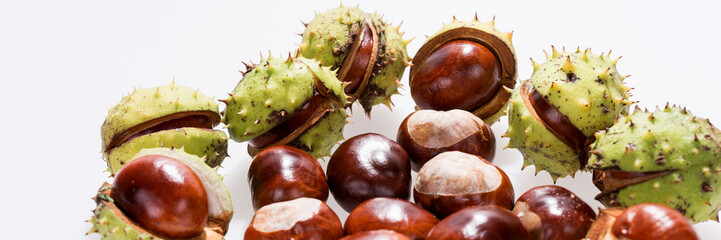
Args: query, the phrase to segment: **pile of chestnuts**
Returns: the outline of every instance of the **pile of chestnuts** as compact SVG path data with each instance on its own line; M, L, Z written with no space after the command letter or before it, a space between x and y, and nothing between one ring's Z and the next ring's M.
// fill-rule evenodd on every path
M263 65L247 67L252 79L238 85L239 91L224 102L227 110L235 106L238 112L220 112L235 141L248 141L249 152L253 157L247 175L254 215L244 234L244 239L531 239L535 240L558 239L698 239L690 220L681 212L660 204L644 203L625 208L600 209L599 215L585 202L569 190L555 185L536 186L516 198L509 176L493 163L496 153L495 136L490 126L506 113L509 105L532 101L531 114L507 114L522 119L540 118L536 131L549 131L572 147L582 170L588 161L588 148L595 137L585 135L554 105L527 81L518 88L515 50L511 42L512 34L498 31L493 21L484 24L476 19L464 23L455 19L427 39L411 63L397 29L356 8L334 9L349 18L322 15L309 24L298 54L327 56L326 62L290 56L285 61L268 58ZM153 120L130 128L138 131L137 142L160 148L144 153L146 147L136 147L141 153L128 161L118 159L119 170L112 185L104 184L96 198L98 206L91 222L104 239L185 239L214 240L223 238L233 213L229 194L215 168L216 161L205 162L209 157L226 158L227 139L211 129L220 120L215 105L190 101L188 111L174 114L186 118ZM341 136L346 116L345 109L357 99L368 115L373 104L390 104L390 96L396 93L406 66L411 66L409 80L411 96L418 107L399 124L395 140L376 133L364 133L343 141L332 154L327 153ZM609 167L595 183L604 187L627 187L617 182L634 177L633 184L673 173L675 169L650 174L628 173ZM213 133L186 139L164 136L145 140L138 137L169 129L174 133L191 127ZM567 85L580 80L570 56L564 56ZM330 196L349 214L344 223L326 203ZM161 87L149 92L130 108L157 106L142 99L158 98ZM612 78L609 66L593 84L602 84ZM211 110L202 110L213 117L197 117L197 106L213 105ZM212 142L193 155L184 152L203 142ZM590 53L578 50L573 57L589 62ZM553 147L540 141L540 145L525 144L531 150ZM522 136L532 136L534 128L524 126ZM325 171L318 159L330 154ZM171 140L183 142L167 149L163 145ZM267 94L261 104L251 93ZM713 192L711 185L703 182L703 193ZM592 106L582 101L576 105L585 111ZM626 99L613 99L623 106L632 103ZM601 104L598 111L609 113L608 106ZM703 139L714 140L716 136L704 135ZM275 93L276 89L285 90L285 95ZM181 105L180 97L176 97L176 108ZM552 57L562 56L554 49ZM627 146L627 152L639 146ZM544 158L557 160L547 153ZM559 87L551 81L550 89Z

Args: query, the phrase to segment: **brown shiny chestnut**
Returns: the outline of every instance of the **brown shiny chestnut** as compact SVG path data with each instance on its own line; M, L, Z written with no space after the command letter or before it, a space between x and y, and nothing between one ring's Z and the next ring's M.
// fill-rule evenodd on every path
M442 152L451 151L459 151L479 156L492 163L495 153L495 137L489 125L479 118L467 111L455 109L448 111L421 110L411 113L404 119L399 128L397 135L397 141L408 153L411 159L411 165L414 171L418 171L424 163Z
M111 195L116 205L129 217L145 229L157 234L172 238L187 238L199 235L204 232L208 217L208 197L202 182L195 172L183 163L170 157L159 155L149 155L132 160L118 172L113 183Z
M434 214L441 219L465 207L476 205L496 205L511 210L514 200L514 190L509 178L501 169L477 156L457 151L452 151L439 154L426 163L418 172L417 179L413 192L415 203Z
M407 236L390 230L373 230L369 231L361 232L346 236L339 240L411 240Z
M253 206L255 210L269 204L304 197L314 198L325 202L328 197L328 187L325 175L321 166L310 154L299 149L284 145L276 145L265 149L258 153L254 158L249 168L248 175L248 181L250 185Z
M461 26L451 29L445 30L431 38L420 48L414 58L409 77L412 98L420 109L448 110L455 109L462 109L468 111L485 120L490 118L501 110L508 101L510 94L503 87L512 89L515 84L516 70L516 64L515 55L510 44L500 39L497 35L469 26Z
M632 206L625 210L617 209L601 209L597 222L593 224L586 237L591 240L604 240L608 239L613 240L619 239L642 240L695 240L699 239L694 229L692 224L684 215L677 211L663 205L652 203L645 203Z
M529 232L534 240L554 239L555 240L576 240L584 237L596 217L595 213L589 205L570 191L562 187L554 185L546 185L532 188L519 197L513 209L513 213L518 216L525 227Z
M428 232L438 221L435 216L422 208L406 200L380 197L368 200L359 205L352 211L346 220L344 226L345 234L348 235L366 231L383 229L388 230L392 230L405 235L411 239L424 239Z
M410 161L409 157L405 150L394 141L384 136L373 133L366 133L351 138L342 143L333 154L328 162L327 171L328 186L336 202L344 209L349 212L361 203L375 197L389 197L403 199L410 199L410 187L412 183Z
M501 79L501 67L495 55L486 47L476 42L465 40L453 40L442 45L430 54L418 67L414 74L411 83L411 94L419 108L426 109L449 110L453 109L474 110L486 102L499 91Z
M293 200L266 205L258 210L253 217L244 235L244 240L273 239L340 239L343 235L343 230L340 219L324 202L313 198L299 198Z
M434 227L430 231L426 239L431 240L443 239L446 240L512 240L527 240L531 238L519 219L512 213L508 210L494 205L489 205L485 206L474 206L466 208L451 215L441 221Z

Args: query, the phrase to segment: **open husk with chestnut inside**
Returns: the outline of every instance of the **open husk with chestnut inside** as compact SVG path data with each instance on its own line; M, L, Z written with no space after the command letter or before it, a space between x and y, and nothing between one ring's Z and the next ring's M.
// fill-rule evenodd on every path
M320 61L322 65L337 70L337 77L343 82L345 93L352 97L351 102L358 100L368 116L373 106L379 104L392 105L391 96L399 93L398 89L401 85L400 80L406 67L410 65L410 59L407 53L406 46L410 42L402 39L403 33L399 33L400 26L393 26L383 21L380 15L373 13L367 13L356 7L340 7L318 14L306 26L300 46L301 56Z
M227 231L233 212L229 193L223 184L220 176L199 158L177 149L155 148L140 151L133 159L118 172L112 184L104 183L95 198L97 204L93 217L89 220L94 226L88 233L99 233L104 240L164 239L203 240L221 240Z
M341 139L347 116L344 106L348 104L348 97L344 92L342 84L336 77L336 73L327 67L322 67L317 61L300 57L293 57L289 55L287 59L281 59L270 56L253 65L248 65L243 77L227 99L221 100L226 105L222 120L227 126L230 137L237 142L249 141L248 152L252 157L267 147L278 145L288 145L305 151L317 158L330 155L331 148Z
M488 23L479 22L477 18L470 21L457 21L454 16L453 21L442 28L428 39L418 51L414 57L410 72L410 82L411 94L418 108L440 110L462 109L471 112L489 124L493 124L504 114L510 95L510 90L514 88L517 75L515 51L511 42L512 32L502 32L495 28L495 20Z
M185 152L204 158L207 164L212 167L218 167L227 156L227 144L228 138L225 131L212 129L220 123L220 116L217 103L211 98L194 89L171 82L170 84L148 88L136 89L131 93L125 96L114 106L110 109L101 127L101 132L103 159L107 162L108 172L112 175L128 162L142 149L162 147L173 148L183 148Z

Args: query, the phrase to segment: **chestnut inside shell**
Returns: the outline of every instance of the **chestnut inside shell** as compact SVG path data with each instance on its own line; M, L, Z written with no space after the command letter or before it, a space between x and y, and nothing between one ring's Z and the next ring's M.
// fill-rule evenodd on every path
M346 93L356 97L361 95L365 88L370 77L377 58L379 46L379 39L377 31L370 17L366 17L366 20L362 22L361 27L357 30L349 51L339 69L338 78L342 81L347 83L345 90Z
M176 129L186 127L190 127L208 129L212 129L220 123L220 115L212 111L190 111L188 112L181 112L154 119L132 127L122 132L116 133L105 148L105 151L108 152L114 148L134 138L145 135L165 130Z
M119 171L115 179L111 196L122 211L141 226L146 229L157 234L173 238L188 238L201 234L207 224L208 216L208 197L202 182L193 170L180 161L162 155L150 155L133 160Z
M516 73L516 61L513 52L507 44L492 34L471 27L461 27L446 31L429 40L422 46L414 57L410 72L411 95L420 109L448 110L453 109L464 109L483 119L487 119L497 113L508 101L510 95L503 87L514 89Z

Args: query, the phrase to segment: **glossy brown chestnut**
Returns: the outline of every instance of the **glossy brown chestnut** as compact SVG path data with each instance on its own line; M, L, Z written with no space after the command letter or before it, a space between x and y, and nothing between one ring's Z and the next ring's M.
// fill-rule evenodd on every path
M244 239L248 240L269 239L340 239L343 235L343 230L340 219L326 204L319 200L311 198L299 198L293 200L266 205L258 210L253 217L244 235Z
M441 239L453 240L457 239L470 240L526 240L531 238L519 219L512 213L508 210L494 205L486 206L474 206L466 208L451 215L441 221L434 227L430 231L426 239L431 240Z
M377 40L378 36L375 32L375 26L369 21L365 21L360 29L354 40L349 53L346 57L338 75L339 79L347 84L344 90L347 94L360 95L360 91L362 92L361 84L365 83L369 77L376 59L378 48Z
M586 237L591 240L621 239L640 240L695 240L699 239L694 229L692 224L684 215L677 211L663 205L652 203L645 203L632 206L625 210L617 209L601 209L598 220L593 224Z
M429 161L418 171L417 180L413 192L415 203L434 214L441 219L465 207L476 205L496 205L510 210L513 206L514 196L514 191L508 176L499 168L477 156L457 151L441 153Z
M379 197L371 199L362 203L352 211L346 220L344 226L345 234L348 235L366 231L383 229L392 230L405 235L411 239L424 239L428 232L438 221L435 216L422 208L408 201L400 199L386 198Z
M648 239L665 240L663 239L674 240L687 240L698 239L692 224L684 215L677 211L663 205L650 203L648 204L641 204L632 206L626 209L616 220L610 229L613 235L623 239L641 240Z
M448 151L459 151L479 156L492 163L495 153L495 137L490 127L478 117L467 111L455 109L448 111L420 110L412 113L407 116L400 125L397 135L397 141L407 152L411 159L411 166L414 171L419 171L423 164L440 153Z
M302 197L314 198L325 202L328 197L328 187L322 167L310 154L299 149L284 145L277 145L265 149L256 155L249 168L248 177L252 198L253 207L256 210L266 205L273 203L290 200Z
M562 187L554 185L546 185L532 188L519 197L513 209L513 213L518 216L525 227L529 232L534 240L552 239L563 240L576 240L584 237L597 215L590 206L570 191Z
M202 182L192 169L181 162L170 157L159 155L150 155L133 160L126 165L116 174L113 185L111 195L118 207L128 216L145 229L160 235L173 238L186 238L196 236L204 232L208 217L208 197Z
M390 230L374 230L370 231L361 232L357 233L343 237L341 240L411 240L407 236Z
M429 109L442 110L461 109L469 111L476 109L488 101L500 90L501 82L501 67L494 53L484 46L474 41L462 40L454 40L446 43L436 49L419 65L410 82L412 96L419 109Z
M403 199L409 199L411 182L411 168L409 156L401 146L387 137L373 133L366 133L351 138L342 143L333 154L328 163L327 170L328 186L336 202L344 209L349 212L361 203L375 197L389 197Z

